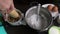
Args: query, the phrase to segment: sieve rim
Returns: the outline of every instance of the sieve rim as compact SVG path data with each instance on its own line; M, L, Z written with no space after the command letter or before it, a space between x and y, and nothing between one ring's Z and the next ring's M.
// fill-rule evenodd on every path
M22 12L20 10L16 9L14 10L19 11L17 12L21 13L20 19L18 21L14 22L10 22L7 20L8 23L12 25L20 25L19 21L20 23L23 17L24 17Z

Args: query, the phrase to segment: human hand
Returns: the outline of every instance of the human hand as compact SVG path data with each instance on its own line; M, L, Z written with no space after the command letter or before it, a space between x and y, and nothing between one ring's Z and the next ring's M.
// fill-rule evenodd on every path
M0 13L1 12L5 21L6 18L6 14L8 14L12 9L13 11L14 7L13 0L0 0L0 11L1 9Z

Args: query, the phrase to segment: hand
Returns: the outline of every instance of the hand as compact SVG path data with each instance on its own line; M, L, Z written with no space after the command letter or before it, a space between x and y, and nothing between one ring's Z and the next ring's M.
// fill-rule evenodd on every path
M0 12L2 13L4 20L7 19L6 16L6 14L10 12L10 11L14 9L14 7L13 0L0 0L0 9L1 11Z
M5 9L9 9L10 6L13 5L13 0L0 0L0 8L1 10Z

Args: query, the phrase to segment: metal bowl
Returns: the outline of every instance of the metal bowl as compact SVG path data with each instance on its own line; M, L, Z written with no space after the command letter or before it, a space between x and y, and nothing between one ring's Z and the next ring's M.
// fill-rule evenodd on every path
M25 19L27 23L32 28L39 31L45 31L48 30L52 26L52 21L54 21L52 20L52 17L50 13L47 9L41 7L40 9L42 10L40 10L40 14L39 15L37 15L37 6L34 6L28 9L25 15ZM36 23L32 23L33 20L30 20L31 18L30 17L35 14L35 16L34 17L32 17L32 19L35 18L35 16L38 16L37 18L38 18L37 20L41 20L39 22ZM42 18L43 18L43 19ZM40 22L41 21L41 22ZM44 23L45 22L45 23Z

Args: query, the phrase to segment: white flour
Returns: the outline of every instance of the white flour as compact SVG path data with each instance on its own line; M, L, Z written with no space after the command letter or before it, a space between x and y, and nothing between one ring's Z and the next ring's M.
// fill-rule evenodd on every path
M34 14L29 18L28 19L28 20L33 27L39 28L40 27L40 23L41 21L38 15Z

